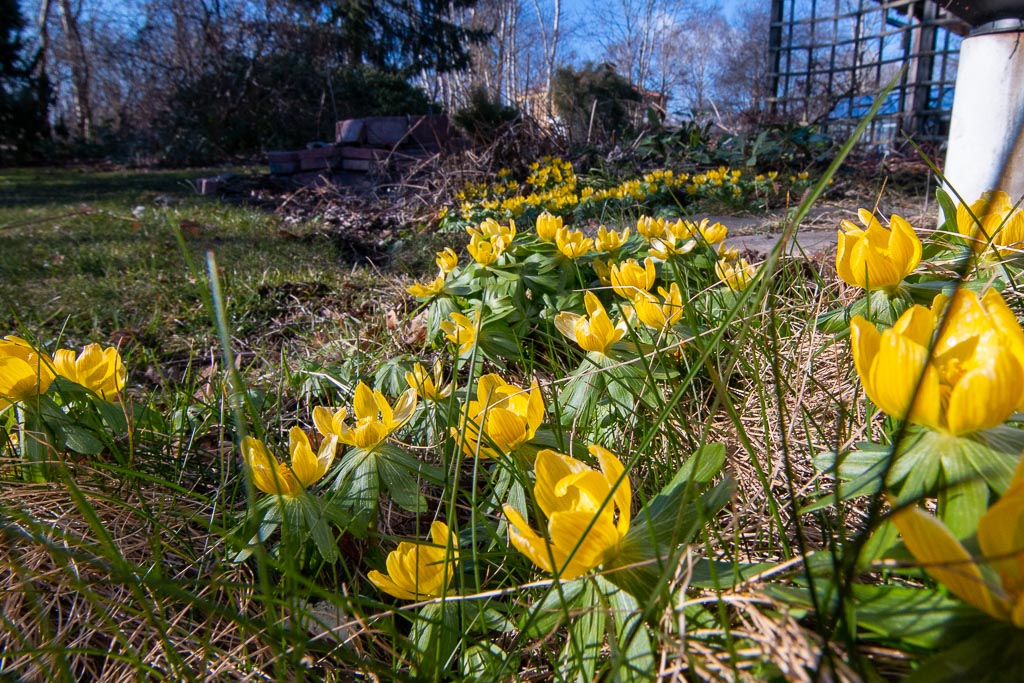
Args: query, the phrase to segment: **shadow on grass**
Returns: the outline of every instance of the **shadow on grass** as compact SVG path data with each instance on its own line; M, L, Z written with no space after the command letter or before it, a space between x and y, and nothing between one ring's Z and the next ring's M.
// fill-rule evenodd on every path
M163 194L171 198L191 197L196 194L190 182L215 172L208 169L163 170L151 171L130 170L106 172L88 169L33 168L0 168L0 208L15 208L22 209L111 202L130 203Z

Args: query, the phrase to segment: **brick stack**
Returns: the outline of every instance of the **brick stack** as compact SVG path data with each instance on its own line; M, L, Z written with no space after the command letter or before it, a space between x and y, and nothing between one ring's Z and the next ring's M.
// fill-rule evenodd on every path
M316 144L305 150L268 152L268 159L271 175L292 176L312 173L333 175L338 172L361 173L383 173L403 167L449 146L453 138L453 132L446 115L404 116L376 117L338 121L336 125L336 138L332 144Z

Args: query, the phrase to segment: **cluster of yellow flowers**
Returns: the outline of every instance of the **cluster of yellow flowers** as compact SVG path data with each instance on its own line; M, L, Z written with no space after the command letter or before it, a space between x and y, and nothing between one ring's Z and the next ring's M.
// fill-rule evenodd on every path
M366 451L371 450L386 440L412 417L417 404L417 389L411 387L399 397L393 407L381 392L360 382L356 388L353 400L354 419L350 425L346 408L333 410L320 406L314 407L312 420L323 439L318 452L314 455L308 436L297 426L290 430L289 462L285 466L272 455L264 442L252 437L246 437L242 444L242 455L250 469L255 487L265 493L293 498L301 494L326 474L335 458L337 443L345 444Z
M56 376L63 377L88 389L104 399L114 398L125 386L127 372L117 348L111 347L103 348L98 344L89 344L78 353L69 349L59 349L52 357L34 347L24 339L14 336L7 336L0 340L0 410L16 403L28 403L37 396L46 393Z
M960 286L950 295L938 292L929 307L917 304L907 307L891 326L879 329L876 323L858 314L850 322L850 341L855 367L867 396L879 408L896 419L905 420L938 434L949 444L1003 424L1024 407L1024 330L998 290L990 287L982 293ZM911 553L931 575L968 603L1001 620L1024 629L1024 594L1021 571L1024 549L1020 532L1024 527L1024 463L1022 459L1003 495L980 517L975 530L982 557L974 558L943 522L916 506L903 506L893 499L893 520ZM859 211L861 227L844 220L838 234L837 273L845 283L894 298L902 296L908 287L906 280L922 263L922 243L907 221L893 214L886 229L867 209ZM1018 255L1024 243L1024 215L1003 191L990 191L969 206L961 204L952 220L978 262L1003 260Z
M629 321L634 319L660 332L678 323L683 313L683 293L675 282L652 293L657 277L655 264L688 254L700 245L718 248L715 274L730 290L739 291L749 287L758 270L723 242L729 231L723 224L704 219L699 222L640 216L635 227L636 233L645 239L648 255L642 266L634 257L617 261L620 251L633 235L630 227L617 231L601 225L594 237L565 225L562 217L544 211L535 220L535 233L540 242L554 245L558 254L572 262L596 251L606 256L589 261L601 282L630 303L621 307L624 318L614 323L596 295L587 291L584 300L587 315L561 310L554 319L558 329L569 338L574 338L584 349L606 355L613 344L625 337ZM515 222L504 226L490 218L467 230L471 238L467 249L474 262L482 266L492 266L509 249L517 234ZM473 309L468 316L456 310L440 325L446 337L459 347L459 355L469 355L478 339L480 327L479 311ZM454 272L459 258L450 249L438 254L439 274L433 282L411 286L406 290L415 297L430 299L444 293L446 278Z
M466 248L475 261L482 265L489 265L497 261L511 244L516 234L516 228L515 223L510 221L508 226L503 226L490 217L475 227L466 229L472 239Z
M529 165L529 174L522 185L514 181L508 169L502 169L496 182L491 184L476 182L468 184L455 196L460 205L460 215L463 220L473 220L481 211L494 213L506 218L517 218L528 210L538 209L557 214L565 214L577 208L592 205L596 208L610 201L647 202L662 197L671 202L683 192L692 197L715 196L723 198L736 198L752 193L758 196L766 196L780 191L778 173L752 174L745 170L721 167L694 174L678 173L670 169L659 169L646 173L640 178L624 180L612 186L598 189L581 185L571 163L558 157L544 157ZM789 176L790 184L808 181L809 173L802 172ZM450 213L444 208L438 218L443 219Z
M536 458L534 497L548 519L548 537L542 538L530 529L521 510L506 505L510 542L539 567L569 580L614 558L616 547L630 525L630 483L618 458L606 449L592 444L590 451L601 465L600 473L571 457L547 449ZM280 463L263 442L251 436L243 439L242 452L257 490L286 499L295 499L323 478L335 463L338 443L369 451L385 441L414 415L418 397L435 402L450 394L452 385L443 386L441 364L437 363L429 376L419 364L405 377L410 387L392 406L382 394L360 382L353 400L354 421L350 424L347 411L316 407L312 419L323 440L315 452L306 433L297 426L289 431L289 461ZM497 374L487 374L477 380L476 398L460 410L461 424L450 431L468 457L493 458L514 453L535 435L547 411L536 380L527 389L507 382ZM387 573L371 570L367 577L382 591L400 599L417 600L442 597L447 593L458 561L458 543L445 523L435 520L430 527L431 543L403 542L386 558Z

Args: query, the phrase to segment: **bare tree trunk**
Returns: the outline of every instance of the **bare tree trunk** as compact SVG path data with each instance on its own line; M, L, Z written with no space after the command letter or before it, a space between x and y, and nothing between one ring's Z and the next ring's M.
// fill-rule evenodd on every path
M37 22L38 34L38 47L33 66L33 74L36 83L38 100L46 109L47 114L46 119L45 135L49 136L50 132L48 112L50 92L50 83L47 69L48 65L49 35L48 26L51 7L51 0L41 0Z
M503 79L507 93L508 103L515 104L523 93L521 89L521 84L519 78L519 53L518 46L519 16L520 10L518 0L509 0L503 9L506 36L505 41L503 66L504 72Z
M59 5L61 12L61 19L70 58L70 63L74 105L77 133L80 138L87 140L91 138L92 128L92 111L90 101L90 76L88 60L79 29L77 19L71 7L70 0L59 0Z
M553 102L552 83L558 44L561 13L561 0L553 0L553 12L551 33L549 34L545 27L546 22L542 12L539 0L532 0L535 9L543 47L544 59L546 96L544 116L549 119L553 113Z

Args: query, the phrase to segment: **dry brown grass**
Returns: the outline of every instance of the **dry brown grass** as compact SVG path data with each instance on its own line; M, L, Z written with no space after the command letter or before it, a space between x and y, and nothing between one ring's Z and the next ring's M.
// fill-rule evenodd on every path
M267 617L264 609L254 597L255 578L247 565L219 562L218 540L187 517L197 504L160 488L126 490L109 479L101 485L82 486L82 494L93 512L85 512L63 486L7 483L4 488L4 521L0 550L0 585L5 586L0 602L3 620L0 630L0 671L21 680L132 681L153 677L180 680L263 680L271 670L274 651L254 627ZM96 521L106 531L96 534Z

